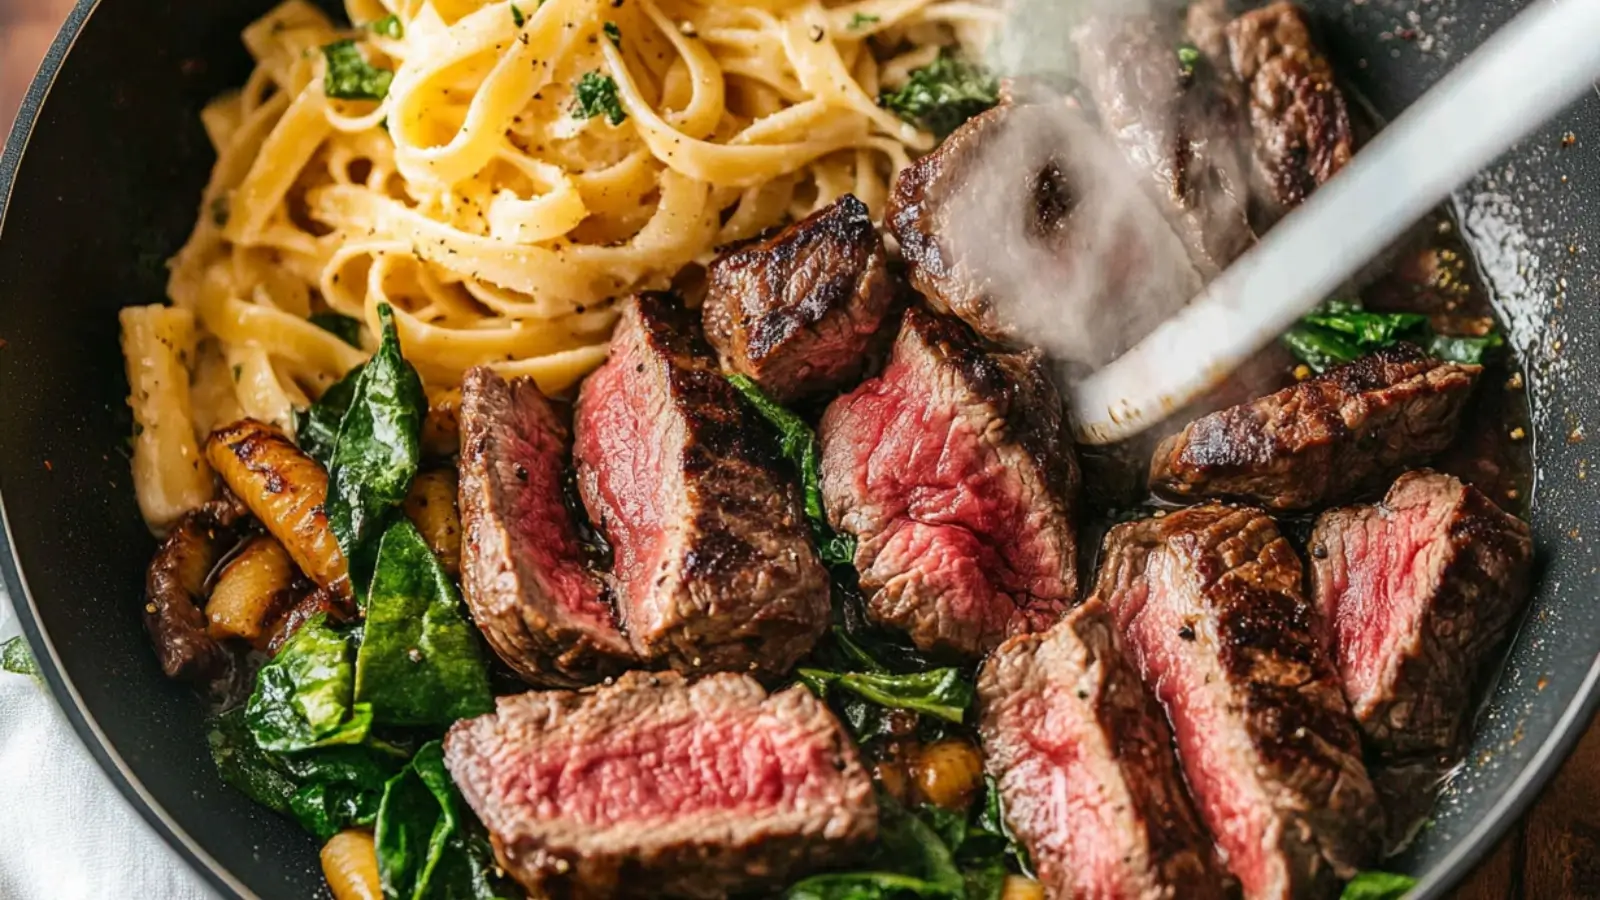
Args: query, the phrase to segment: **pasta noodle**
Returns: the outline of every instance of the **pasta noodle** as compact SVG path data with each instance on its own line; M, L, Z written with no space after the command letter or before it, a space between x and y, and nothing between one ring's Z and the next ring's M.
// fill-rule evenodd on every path
M196 353L194 315L186 310L156 305L124 308L120 314L123 353L126 361L135 431L132 443L132 465L141 513L152 530L162 532L188 510L209 500L213 492L212 472L198 448L192 416L187 365Z
M719 245L743 239L853 192L880 215L894 174L935 139L877 106L876 96L947 43L973 40L995 10L958 0L745 0L346 0L352 27L340 28L306 0L288 0L245 29L242 37L257 66L243 87L215 99L200 116L218 155L193 232L170 266L171 316L189 316L197 345L184 357L193 385L184 419L203 432L243 413L293 434L294 413L362 361L376 344L377 306L392 305L405 352L434 394L450 389L476 363L532 378L548 393L561 394L603 360L616 298L638 290L668 288L686 267L707 262ZM200 496L197 484L176 481L149 441L137 485L153 525ZM360 322L359 347L316 324L314 316L331 313ZM162 383L164 410L180 407L173 385ZM130 338L130 365L154 351Z

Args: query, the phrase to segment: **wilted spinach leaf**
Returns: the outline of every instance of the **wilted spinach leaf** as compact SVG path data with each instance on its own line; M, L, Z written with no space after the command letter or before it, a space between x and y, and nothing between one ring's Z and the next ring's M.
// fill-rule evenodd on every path
M804 668L797 670L797 677L820 696L827 697L832 690L842 690L880 706L917 712L957 724L962 722L974 696L974 687L964 672L953 667L903 675L895 675L871 672L835 672Z
M1341 900L1401 900L1417 883L1415 879L1405 875L1376 871L1358 873L1356 877L1347 883L1341 895Z
M1435 357L1453 362L1479 364L1488 352L1503 345L1504 339L1497 331L1481 336L1450 336L1438 334L1432 329L1427 316L1413 313L1379 313L1366 311L1358 301L1331 300L1303 318L1281 338L1286 346L1313 371L1320 373L1401 341L1414 342Z
M1018 871L1031 877L1034 871L1028 850L1016 837L1005 820L1003 802L996 779L991 776L985 776L985 793L973 830L968 834L969 841L982 840L987 846L998 847L1003 855L1012 859Z
M966 878L956 864L950 848L935 829L887 795L880 793L880 839L866 871L817 875L802 880L791 886L785 894L785 900L888 900L901 897L961 899L966 898Z
M220 716L213 722L208 737L212 758L222 779L258 803L280 813L288 813L290 800L299 787L287 774L278 757L263 750L258 746L245 720L243 708L238 708Z
M0 645L0 669L19 675L40 676L40 670L24 638L18 634Z
M1426 344L1425 348L1429 354L1437 358L1453 362L1467 364L1482 364L1489 352L1504 345L1504 338L1499 332L1494 331L1482 336L1456 336L1433 334Z
M378 308L382 331L381 346L358 375L348 410L343 416L329 462L329 487L326 505L329 524L349 564L352 583L362 595L368 582L378 543L396 507L403 501L417 472L421 460L420 429L428 406L419 375L402 356L392 311L386 303Z
M435 741L421 747L408 765L386 785L377 819L375 838L381 886L386 900L422 900L426 898L460 898L464 900L489 900L497 895L490 852L479 825L468 813L445 767L439 743Z
M412 523L403 516L387 529L380 544L367 601L364 636L356 662L355 698L371 706L374 720L386 725L447 726L456 720L492 711L493 701L484 660L453 583Z
M325 614L308 620L259 671L255 688L245 707L245 721L261 749L276 752L291 752L332 745L361 743L373 722L371 706L353 701L354 670L350 637L329 627Z
M813 430L798 416L773 400L749 377L741 374L728 374L727 379L746 401L778 433L780 452L795 468L799 475L803 492L805 513L810 521L822 561L829 565L850 565L854 560L855 540L852 536L834 532L827 522L822 499L819 443Z
M312 315L308 318L311 323L336 336L353 347L360 348L361 322L355 318L334 312L325 312Z
M294 411L298 447L327 468L338 436L339 426L354 397L356 385L365 363L352 370L325 391L320 399L308 409Z
M999 100L999 81L983 67L965 61L947 52L942 52L938 58L926 66L911 71L907 83L898 90L881 94L879 104L903 119L931 132L942 140L971 118L994 106Z

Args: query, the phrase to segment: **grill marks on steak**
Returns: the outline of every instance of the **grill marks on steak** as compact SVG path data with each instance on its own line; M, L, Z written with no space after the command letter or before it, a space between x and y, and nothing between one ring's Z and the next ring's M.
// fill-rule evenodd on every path
M1412 345L1400 343L1255 401L1202 417L1159 444L1151 464L1150 488L1183 498L1228 497L1248 498L1276 510L1306 509L1343 500L1441 452L1453 441L1462 411L1481 367L1434 360Z
M577 685L620 672L634 654L618 627L602 578L588 567L574 518L564 503L562 482L569 446L567 428L531 379L506 381L485 366L468 371L462 384L459 506L464 535L461 571L463 593L477 625L498 655L529 683L551 686Z
M762 428L751 418L718 368L690 315L667 294L644 294L625 305L605 364L585 381L577 404L575 457L580 492L591 518L613 547L615 591L622 621L634 648L643 659L687 671L729 670L781 674L808 652L827 625L830 612L829 578L817 555L800 507L799 493Z
M493 714L455 724L444 741L445 761L466 800L486 825L502 865L536 896L723 897L734 893L778 887L812 867L841 860L877 833L877 812L870 779L847 736L826 706L801 686L769 696L749 676L717 674L690 685L677 673L628 673L612 685L588 693L534 692L499 699Z
M1313 630L1316 616L1301 595L1301 564L1270 518L1256 510L1208 505L1114 528L1105 541L1104 565L1094 594L1110 607L1141 671L1172 722L1182 765L1202 816L1249 899L1335 897L1341 882L1374 860L1383 824L1373 787L1361 762L1359 734L1350 720L1334 667Z
M1167 725L1124 653L1112 619L1101 602L1090 599L1045 633L1011 637L988 659L979 675L980 728L988 769L998 781L1009 825L1028 849L1041 880L1052 897L1160 900L1223 898L1228 895L1208 841L1180 782Z
M1035 355L989 352L962 323L915 308L908 310L885 372L829 405L820 425L823 496L833 526L859 538L855 561L874 621L908 632L919 648L973 655L988 651L1009 635L1046 629L1058 619L1076 594L1076 550L1071 511L1079 480L1071 449L1063 442L1061 402Z
M934 150L903 169L892 190L885 222L899 243L911 283L937 309L959 316L985 337L996 341L1041 344L1059 360L1098 366L1113 359L1201 289L1203 278L1141 177L1132 172L1116 146L1063 99L1052 102L1007 102L969 120Z
M1354 145L1347 105L1328 60L1314 44L1305 12L1288 0L1281 0L1237 17L1226 28L1229 61L1235 74L1243 84L1253 135L1253 154L1267 218L1275 219L1296 206L1349 162Z
M1477 490L1448 475L1420 471L1401 476L1380 504L1331 510L1320 517L1310 539L1313 598L1323 620L1350 706L1372 749L1386 757L1447 753L1457 748L1463 718L1480 664L1506 633L1528 597L1532 546L1528 525L1503 511Z
M895 299L894 286L887 272L885 250L865 204L852 195L847 195L765 241L722 255L708 268L708 294L703 309L706 336L719 351L724 367L750 377L779 402L840 389L859 377L875 338Z
M1121 148L1132 168L1147 178L1167 208L1168 216L1198 269L1208 279L1218 274L1255 240L1247 214L1248 182L1229 123L1238 116L1209 66L1182 67L1176 51L1182 39L1176 18L1164 13L1094 15L1073 30L1072 39L1078 52L1079 78L1087 88L1105 128Z

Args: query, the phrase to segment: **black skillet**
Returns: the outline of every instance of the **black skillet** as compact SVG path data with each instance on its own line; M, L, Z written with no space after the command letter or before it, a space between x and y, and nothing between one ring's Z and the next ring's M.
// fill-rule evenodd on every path
M187 689L162 679L139 622L142 574L153 546L134 505L122 443L130 430L114 312L120 305L163 301L164 261L187 236L212 157L196 114L207 99L244 81L249 63L237 36L271 1L82 0L51 49L0 159L0 257L0 480L9 549L0 559L22 625L67 716L118 788L180 854L226 895L284 897L325 895L312 839L220 783L207 756L202 706ZM1600 442L1600 307L1594 299L1600 284L1600 102L1599 95L1568 112L1458 194L1458 212L1506 317L1516 351L1526 360L1538 448L1532 514L1542 567L1536 598L1483 715L1469 759L1414 848L1391 865L1423 878L1415 898L1437 897L1466 874L1531 803L1591 720L1600 676L1599 461L1590 480L1590 436ZM1467 0L1307 0L1340 69L1385 115L1397 112L1521 5Z

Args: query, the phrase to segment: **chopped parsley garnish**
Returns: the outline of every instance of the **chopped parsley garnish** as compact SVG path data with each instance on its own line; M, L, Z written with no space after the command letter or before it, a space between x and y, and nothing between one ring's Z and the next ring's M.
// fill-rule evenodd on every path
M376 34L393 39L400 39L404 37L404 24L397 15L392 14L369 24L370 29Z
M859 30L869 25L878 23L881 19L879 16L857 12L853 14L848 25L849 30Z
M1179 46L1176 52L1180 70L1184 76L1192 76L1200 59L1200 52L1196 47L1190 44L1184 44Z
M628 117L618 96L616 82L609 76L593 70L582 75L575 86L575 99L570 111L578 119L588 119L603 115L612 126L620 125Z
M381 100L386 97L394 72L373 66L364 59L354 41L346 39L322 47L327 64L324 85L325 93L329 98L354 100Z
M525 14L521 10L515 3L511 3L510 10L514 25L519 28L523 27L526 20Z
M999 82L987 69L960 59L943 51L936 60L926 66L913 70L906 85L896 91L883 93L879 100L880 105L903 119L943 138L974 116L994 106L999 100Z
M603 31L608 40L615 46L620 49L622 37L620 28L616 22L612 21L606 21L603 26Z

